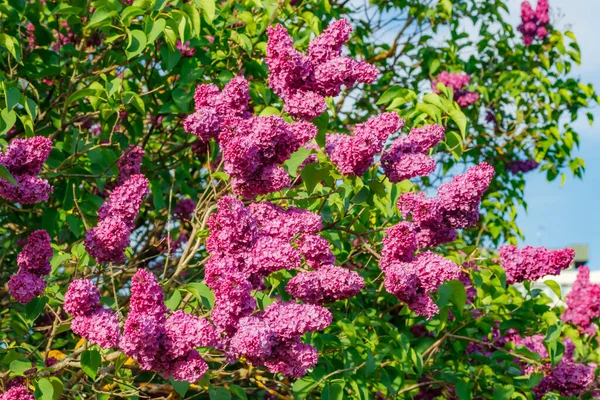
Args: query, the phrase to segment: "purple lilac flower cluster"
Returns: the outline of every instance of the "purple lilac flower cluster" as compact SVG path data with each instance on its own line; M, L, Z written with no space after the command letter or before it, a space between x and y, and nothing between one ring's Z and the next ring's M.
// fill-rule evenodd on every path
M34 298L43 294L46 287L46 282L42 277L49 275L51 271L50 259L52 258L53 254L50 237L45 230L35 230L28 238L27 243L17 257L17 263L19 267L18 272L9 279L8 284L9 292L15 300L21 303L28 303Z
M189 221L193 214L196 207L196 203L191 199L186 198L179 201L175 207L173 211L174 214L180 222Z
M548 25L550 21L549 8L549 0L538 0L537 8L534 10L531 4L528 0L526 0L521 3L521 14L522 22L517 28L523 35L523 40L525 45L528 46L532 44L536 37L537 37L543 41L548 34Z
M0 400L35 400L34 395L23 385L16 385L11 387L4 393L0 395Z
M124 353L138 362L142 369L156 371L166 378L171 376L176 380L184 380L190 382L194 382L202 378L208 368L207 364L197 351L196 347L218 346L219 336L213 326L205 319L193 316L182 311L176 311L167 317L168 310L164 304L164 296L162 290L155 277L146 270L139 269L132 279L130 309L124 327L123 334L119 346Z
M195 52L195 48L191 47L190 41L183 42L179 39L176 44L176 49L180 51L182 59L183 58L190 58L194 56Z
M466 173L455 176L451 181L443 184L438 188L438 198L428 198L422 193L410 193L402 195L398 205L404 217L410 217L412 226L417 238L418 248L434 247L446 243L452 242L456 237L455 229L462 229L475 226L479 218L479 204L493 177L494 171L492 167L485 162L477 166L471 167Z
M522 173L523 174L531 171L536 169L540 165L536 161L531 159L526 159L528 160L523 160L511 161L507 163L506 167L508 171L515 175Z
M145 197L149 191L148 180L142 175L137 174L129 177L124 183L113 190L108 199L98 211L99 225L87 231L84 244L89 254L95 258L97 262L102 263L110 262L121 263L125 258L124 250L129 244L129 235L135 226L134 222Z
M53 191L53 187L49 184L47 180L37 177L50 153L52 146L52 141L46 137L38 136L26 139L14 139L9 145L4 153L0 153L0 164L7 168L17 183L17 186L3 179L0 179L0 196L8 201L23 204L30 204L48 201L49 196Z
M279 373L294 378L300 378L305 374L307 369L311 368L318 362L318 354L315 348L301 342L301 335L305 333L324 329L332 322L332 315L327 309L315 305L291 303L280 303L276 302L267 307L263 313L241 319L237 330L230 340L229 353L234 357L246 356L247 361L255 365L264 365L273 373Z
M144 154L145 156L145 152L140 146L134 145L130 145L130 146L121 157L117 162L119 174L118 173L117 185L121 185L125 183L131 176L141 174L141 165Z
M284 100L284 108L287 113L293 116L305 119L312 119L321 114L326 108L325 97L339 95L343 86L350 87L357 82L366 83L372 83L377 79L378 71L375 66L341 55L342 46L349 38L352 28L347 20L342 19L333 22L316 38L309 43L308 54L303 54L294 48L293 40L285 28L279 24L268 28L267 56L265 60L271 72L268 79L269 85L278 96Z
M534 281L548 275L557 275L572 264L575 254L574 249L549 250L543 247L537 247L527 246L521 249L513 245L504 245L499 248L499 257L500 263L506 274L507 283L512 284L525 281Z
M554 368L550 362L543 364L540 368L533 366L524 366L522 371L526 374L530 374L534 372L543 372L544 376L541 381L533 390L536 398L541 399L549 392L557 392L566 397L578 397L590 390L595 380L595 364L585 365L574 361L575 346L568 338L563 342L565 349L564 354L560 362ZM518 346L523 346L532 352L539 354L541 358L547 359L549 355L544 345L545 336L540 334L523 338L518 335L513 335L512 341Z
M404 221L388 229L384 238L379 267L386 273L385 282L386 290L404 302L416 313L430 318L437 313L437 307L430 296L445 280L460 279L462 270L454 263L431 252L426 252L415 255L416 250L435 246L453 241L456 237L456 230L474 226L479 218L478 207L484 192L488 187L494 174L493 167L483 163L471 168L464 174L454 177L452 181L441 185L438 190L438 198L427 198L422 194L407 193L401 196L398 206L406 218L411 218L410 222Z
M60 21L60 26L65 30L66 34L59 31L57 31L57 39L56 43L52 47L52 49L57 52L61 50L63 46L68 44L77 45L82 40L76 36L72 29L66 20Z
M74 316L71 325L71 329L74 333L103 348L113 348L117 347L120 339L120 330L117 314L112 310L103 308L100 303L100 294L97 288L91 280L86 279L72 281L65 295L64 304L64 310Z
M218 201L218 212L210 216L208 223L210 234L206 242L206 247L212 257L206 264L205 281L215 294L215 304L212 314L213 323L226 335L224 340L228 350L233 358L244 356L252 363L266 366L272 372L278 372L295 377L301 376L317 362L316 350L310 346L301 342L300 337L305 332L323 329L331 322L331 313L318 304L354 296L364 285L364 281L356 272L332 265L335 261L327 240L317 234L322 228L321 218L317 214L291 207L287 209L268 203L254 203L247 207L235 197L225 197ZM263 278L282 269L300 269L303 263L316 271L301 271L289 283L286 290L298 299L315 304L274 303L262 313L250 315L258 309L250 291L264 289Z
M596 333L596 328L592 321L600 317L600 285L596 284L590 283L590 271L588 267L583 266L579 268L577 279L574 283L571 290L566 297L566 303L567 307L562 315L562 320L577 326L582 331L591 335Z
M389 112L370 119L363 123L356 125L352 136L340 134L328 134L326 137L326 151L331 160L337 167L342 174L362 176L374 162L374 156L382 151L385 143L389 136L403 127L404 121L394 112Z
M381 164L386 175L391 182L395 183L418 176L426 176L435 171L436 162L426 153L444 138L445 131L443 127L438 125L428 125L420 128L413 128L407 137L399 137L386 152L381 156Z
M430 297L430 293L437 290L441 284L448 280L458 279L461 271L459 267L453 262L437 254L428 251L423 253L418 254L413 261L407 262L396 262L382 269L386 274L384 283L387 291L395 296L401 301L405 302L416 314L431 318L439 311L437 306Z
M248 109L249 93L248 82L242 77L237 77L227 84L221 93L215 85L200 85L195 92L196 112L188 116L184 122L184 128L205 142L211 139L218 139L221 147L224 165L224 170L232 177L232 187L235 193L249 199L260 195L278 191L291 185L290 176L281 166L287 159L305 143L314 138L318 132L316 126L305 121L289 123L279 116L252 116Z
M454 94L454 100L462 107L467 107L475 103L479 98L479 94L475 92L471 92L464 89L470 82L471 78L468 74L450 73L443 71L432 82L432 88L434 93L438 94L440 93L437 87L437 83L441 83L453 90Z
M281 165L296 151L305 143L314 138L318 132L316 126L306 121L300 121L292 124L285 121L280 117L275 115L264 117L255 117L245 120L240 120L237 125L226 128L219 136L224 162L224 171L232 177L232 188L236 194L248 199L264 194L278 191L291 185L290 176Z
M248 110L249 94L249 89L248 82L242 77L237 77L228 82L221 93L215 84L205 84L199 85L196 89L194 97L195 103L195 112L184 119L184 129L198 137L201 141L206 142L213 138L216 139L221 131L228 126L234 126L241 120L250 118L251 115Z

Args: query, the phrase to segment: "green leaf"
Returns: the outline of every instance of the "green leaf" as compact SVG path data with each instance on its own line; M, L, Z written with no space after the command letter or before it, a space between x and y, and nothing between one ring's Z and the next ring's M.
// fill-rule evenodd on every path
M378 180L374 179L368 181L368 185L372 192L373 191L377 196L382 197L382 198L386 196L385 185Z
M160 183L158 181L154 180L150 182L151 192L153 199L153 203L155 210L161 210L165 208L166 206Z
M280 115L280 110L276 108L271 106L267 106L261 111L259 115L262 116Z
M321 400L342 400L344 397L344 390L345 382L341 380L335 380L330 383L326 384L321 394Z
M226 389L222 387L219 387L215 388L210 388L209 390L209 394L210 400L231 400L232 397L230 392Z
M5 166L1 165L0 166L0 178L1 178L9 182L14 185L17 185L17 183L13 176L12 175Z
M185 398L185 396L190 386L190 383L186 381L177 381L175 380L171 377L169 380L171 384L177 393L183 398Z
M21 97L21 93L18 88L9 86L5 88L5 95L6 105L7 109L12 110L19 102Z
M463 381L459 381L456 385L456 393L460 400L471 400L472 398L472 384Z
M216 5L215 0L200 0L200 2L201 6L204 11L205 15L205 17L210 24L214 19L216 12Z
M16 359L17 360L13 360L10 364L9 371L10 369L11 376L23 376L25 371L32 369L32 365L31 361L26 360L22 360Z
M178 87L172 91L172 97L177 107L185 113L187 113L191 102L193 97L193 92L187 92L183 89Z
M392 87L388 89L384 92L376 103L376 105L379 105L388 103L401 94L403 88L402 88L398 86L392 86Z
M54 387L49 379L43 378L36 382L36 398L44 400L54 400Z
M48 300L48 296L42 296L33 299L32 301L28 303L25 309L25 318L31 323L35 321L43 311L46 305Z
M293 392L295 397L301 399L305 398L309 392L316 384L316 383L310 376L306 376L302 378L295 381L292 387Z
M149 23L149 25L151 24L150 32L148 32L147 37L147 42L148 44L152 43L161 35L165 28L166 24L166 20L161 18L160 18L155 21Z
M562 331L560 326L558 325L554 325L549 327L544 341L545 343L549 343L557 341L560 337Z
M128 60L133 58L142 52L143 52L146 46L146 36L143 31L139 30L133 30L128 32L128 46L126 50L126 53Z
M145 105L143 101L140 96L136 93L131 91L127 91L123 93L123 100L126 105L131 103L143 116L145 113Z
M441 110L437 107L431 104L423 103L418 103L416 107L416 110L424 113L434 120L438 123L441 121Z
M187 291L193 295L199 300L201 301L203 305L206 309L211 310L214 306L214 295L212 291L203 283L196 282L192 282L181 288L183 290Z
M129 25L130 22L137 17L144 14L146 12L140 7L134 6L131 6L127 7L121 12L120 17L124 25Z
M84 88L75 92L67 99L66 104L67 106L76 101L83 98L96 95L97 92L96 89L90 88Z
M454 109L449 112L449 115L452 120L456 123L461 133L463 141L466 137L466 133L467 119L465 115L462 111Z
M370 193L368 188L366 187L362 187L358 193L350 200L353 203L357 204L362 203L366 201Z
M165 304L170 310L175 311L181 302L182 298L180 291L176 289L165 303Z
M302 169L301 174L304 183L307 191L310 194L312 194L316 186L321 182L328 178L330 173L330 166L322 166L318 163L309 163Z
M38 108L37 103L33 100L27 97L26 100L25 107L27 112L33 121L35 121L37 117L38 113Z
M288 172L292 177L296 177L298 168L309 156L311 154L311 150L301 147L299 150L292 154L288 160L284 164Z
M64 388L64 385L62 381L57 377L53 377L55 376L49 378L54 390L53 391L53 400L57 400L60 398Z
M20 50L18 43L13 37L8 35L4 33L0 33L0 44L5 47L14 58L17 62L21 62Z
M239 399L243 400L247 400L247 396L243 388L237 385L230 385L229 389L231 393Z
M441 308L450 302L455 305L458 309L461 315L464 309L466 302L466 292L463 283L457 280L450 280L441 285L438 292L439 296L438 304Z
M561 298L561 288L559 284L553 280L548 280L544 281L544 285L545 284L552 289L552 290L556 295L559 298Z
M83 227L81 221L78 217L73 214L67 214L66 219L67 225L68 223L69 228L76 238L80 238L82 236L83 232Z
M82 370L93 380L96 378L98 369L101 363L101 357L100 353L96 350L90 349L91 350L86 350L82 353L80 361Z
M160 54L162 59L165 63L165 67L167 71L172 70L179 62L181 58L181 52L170 49L169 46L162 46L160 50Z
M108 19L118 14L116 11L110 11L103 7L98 7L94 13L89 22L83 29L90 29L91 27L105 25L101 23L105 22L109 23Z
M17 115L14 111L6 109L3 109L0 114L1 119L0 120L0 135L2 135L9 131L14 125L15 124Z
M496 400L509 400L514 392L515 390L514 386L512 385L507 385L495 384L494 387L494 392L493 390L494 395L493 399Z

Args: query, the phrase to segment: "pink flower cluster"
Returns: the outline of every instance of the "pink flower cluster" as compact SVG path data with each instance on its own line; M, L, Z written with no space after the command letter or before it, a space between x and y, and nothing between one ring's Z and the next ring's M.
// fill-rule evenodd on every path
M46 287L46 283L42 276L50 275L51 269L50 260L53 256L53 252L50 244L51 240L49 234L44 230L35 230L28 238L27 243L17 257L17 263L19 267L18 272L9 279L8 284L9 292L15 300L21 303L28 303L34 298L43 294Z
M249 199L260 195L278 191L290 185L290 175L280 166L305 143L317 135L317 127L305 121L290 124L278 116L252 116L248 109L249 92L248 83L243 77L237 77L227 84L221 93L215 85L200 85L195 92L196 112L185 119L184 126L187 131L199 137L204 143L212 138L218 139L221 147L225 171L232 177L232 187L235 193Z
M305 143L315 137L317 133L317 126L305 121L300 121L292 124L285 121L280 117L274 115L266 117L255 117L245 120L241 120L234 126L229 127L222 131L219 136L224 162L224 169L232 178L232 187L235 193L249 199L259 195L275 192L291 185L289 174L280 166L296 151Z
M4 394L0 394L0 400L35 400L34 396L25 386L21 385L11 386Z
M46 137L38 136L26 139L16 139L11 142L7 148L5 153L0 153L0 164L7 168L18 184L14 185L4 179L0 179L0 196L8 201L24 204L31 204L48 200L49 196L53 191L53 187L49 185L48 180L37 177L50 153L52 146L52 141Z
M528 160L523 160L511 161L507 163L506 167L508 171L515 175L522 173L526 173L536 169L540 165L536 161L531 159L526 159Z
M595 380L595 365L587 365L574 362L574 353L575 349L573 343L567 338L563 343L565 347L565 352L561 360L556 366L552 367L551 363L546 363L542 366L539 372L534 366L528 366L524 368L524 373L543 372L545 375L542 380L533 390L538 399L542 399L545 394L549 392L557 392L566 397L578 397L582 395L590 389ZM548 353L543 343L545 336L540 334L523 338L517 335L513 335L513 341L516 346L524 346L529 350L538 354L543 358L548 358Z
M471 78L468 74L450 73L443 71L432 82L432 88L434 93L438 94L440 93L437 87L437 83L441 83L453 90L454 94L454 100L462 107L467 107L475 103L479 98L479 94L475 92L471 92L464 89L470 82Z
M456 230L471 227L476 225L480 215L478 210L482 197L492 180L494 173L493 167L484 162L479 165L472 167L465 173L454 177L451 181L443 184L438 188L438 198L428 198L422 193L409 193L401 196L398 205L404 217L410 217L419 248L433 247L456 240Z
M144 154L145 156L145 151L141 147L134 145L130 145L130 146L121 157L117 162L119 174L118 176L117 185L121 185L125 183L132 175L137 175L141 173L141 165Z
M286 112L293 116L305 119L312 119L321 114L326 108L325 97L339 95L343 86L349 87L357 82L366 83L371 83L376 80L378 73L377 68L365 62L359 61L341 55L342 46L348 39L352 29L348 21L342 19L333 22L316 38L309 44L307 56L294 49L293 40L284 27L278 24L268 28L267 56L265 60L270 69L269 85L278 96L284 100L284 108Z
M418 176L426 176L435 171L436 162L426 153L444 138L445 131L443 127L438 125L428 125L420 128L413 128L407 137L400 137L392 144L391 148L384 153L381 158L381 164L386 175L391 182L395 183Z
M196 207L196 203L192 200L186 198L179 201L175 207L173 212L180 222L189 221L193 214Z
M215 84L204 85L197 86L194 97L195 103L195 112L184 119L184 129L198 137L201 141L206 142L213 138L217 138L222 129L228 126L235 126L239 120L251 118L248 110L249 94L249 89L248 82L242 77L237 77L228 82L221 93Z
M301 342L301 335L305 333L324 329L332 322L332 315L327 309L315 305L291 303L280 303L276 302L267 307L263 313L241 319L237 330L230 340L229 353L234 357L245 356L248 362L255 365L264 365L273 373L279 373L294 378L300 378L305 374L307 369L311 368L318 362L318 354L315 348Z
M573 249L549 250L542 247L537 247L527 246L521 249L513 245L504 245L499 248L499 255L500 263L506 274L507 283L512 284L525 281L534 281L548 275L557 275L564 269L568 268L574 260L575 252Z
M183 44L181 40L178 40L176 45L176 49L180 51L182 59L183 58L188 58L193 57L195 53L195 49L194 48L190 46L190 41L187 41Z
M389 112L370 119L363 123L356 125L352 136L340 134L328 134L326 137L326 151L331 160L337 167L342 174L347 175L353 174L361 177L374 162L374 156L382 151L385 143L389 136L403 127L404 121L394 112Z
M123 262L125 258L124 252L129 243L129 236L135 225L135 220L145 197L149 191L148 180L142 175L131 175L124 183L113 190L108 199L98 211L99 224L87 232L84 244L88 253L100 263L112 262L119 263Z
M439 311L437 306L430 297L430 293L436 291L442 283L448 280L458 279L461 271L460 267L453 262L430 251L418 254L413 261L407 262L397 262L382 268L386 275L384 281L386 290L408 305L408 307L418 315L424 316L431 319Z
M61 20L60 24L66 32L65 34L57 30L57 37L58 35L57 41L52 47L53 50L58 52L64 45L71 44L76 45L82 40L76 36L72 29L66 20Z
M523 34L523 40L525 45L527 46L531 45L537 36L539 39L544 40L548 33L548 25L550 21L549 8L549 0L538 0L537 8L534 10L531 4L528 0L526 0L521 3L521 14L522 22L516 29Z
M118 319L116 313L109 309L103 308L100 303L100 294L97 288L91 280L87 279L81 279L71 282L64 298L64 310L74 317L71 323L71 329L74 333L103 348L112 348L117 347L120 339L120 331Z
M205 319L193 316L182 311L176 311L167 317L168 310L164 304L164 296L162 290L155 277L146 270L139 269L132 279L130 309L124 327L123 335L120 344L120 348L124 353L138 362L142 369L156 371L166 378L171 376L176 380L194 382L202 378L208 369L208 365L198 352L196 347L218 346L219 336L212 325Z
M342 267L331 265L324 265L313 271L308 272L304 271L299 273L289 281L285 290L294 297L306 303L315 304L322 304L350 298L355 296L363 289L365 284L364 280L357 272Z
M218 212L210 216L208 223L210 234L206 242L206 248L213 257L206 263L205 282L215 293L215 304L212 314L212 321L221 331L226 333L226 342L233 357L245 356L252 363L266 366L272 372L278 372L295 377L301 376L317 362L316 350L300 341L300 336L305 332L323 329L331 322L331 315L327 309L315 304L274 303L263 312L250 317L257 309L256 302L251 293L253 289L260 290L264 287L263 278L282 269L299 269L303 264L316 270L299 272L288 284L287 291L305 302L318 304L354 296L364 285L362 278L354 272L333 265L335 258L331 252L328 241L317 234L322 228L321 217L308 211L291 207L287 209L268 203L254 203L247 207L234 197L225 197L218 201Z
M471 168L464 174L454 177L452 181L439 186L437 198L426 198L423 193L416 194L410 193L402 195L398 205L405 217L411 217L411 222L404 221L388 229L383 240L383 247L379 263L381 268L386 273L385 282L386 290L408 305L416 313L430 318L439 311L429 295L434 291L446 280L460 279L462 270L454 263L431 252L426 252L415 255L416 250L435 246L453 241L456 237L456 230L473 226L477 223L479 216L478 208L483 194L489 185L493 176L493 168L483 163Z
M596 333L596 328L593 324L593 320L600 317L600 285L590 283L590 272L588 267L583 266L579 268L577 279L574 283L572 288L566 297L566 303L567 307L562 316L562 320L575 325L582 331L591 335Z

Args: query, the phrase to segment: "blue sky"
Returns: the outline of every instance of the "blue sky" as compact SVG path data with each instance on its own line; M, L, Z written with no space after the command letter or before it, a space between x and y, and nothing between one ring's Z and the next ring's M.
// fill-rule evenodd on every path
M544 174L533 172L527 175L526 195L529 211L520 213L517 221L525 233L525 243L535 246L564 247L573 244L587 244L590 248L590 259L589 266L593 269L600 269L600 213L597 208L600 195L600 108L595 104L592 110L597 121L594 126L590 126L585 115L575 124L581 137L581 144L578 155L586 161L586 171L583 181L570 177L562 187L559 182L547 183ZM593 84L600 92L600 28L597 23L600 13L600 0L550 0L554 20L559 29L569 29L576 34L582 53L582 66L573 69L573 75ZM520 0L510 0L511 14L518 22Z

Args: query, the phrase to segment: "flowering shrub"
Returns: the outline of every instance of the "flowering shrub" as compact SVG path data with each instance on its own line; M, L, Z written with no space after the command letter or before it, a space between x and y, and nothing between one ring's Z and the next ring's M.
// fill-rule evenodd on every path
M0 400L79 398L166 398L481 399L598 397L598 285L589 283L589 270L582 267L572 292L559 305L531 282L542 279L561 298L560 287L549 278L572 265L574 251L516 246L520 233L513 220L524 190L523 173L539 170L552 180L569 170L581 178L584 163L572 155L579 137L570 123L597 97L593 88L567 75L580 56L573 34L553 29L549 2L522 3L523 25L514 28L504 20L505 1L372 1L366 6L328 0L148 1L54 1L7 2L1 9L0 60L0 214L3 222L0 281ZM467 18L482 22L476 43L464 42L461 28ZM395 38L378 41L389 25L398 30ZM440 27L450 31L453 41L439 41Z

